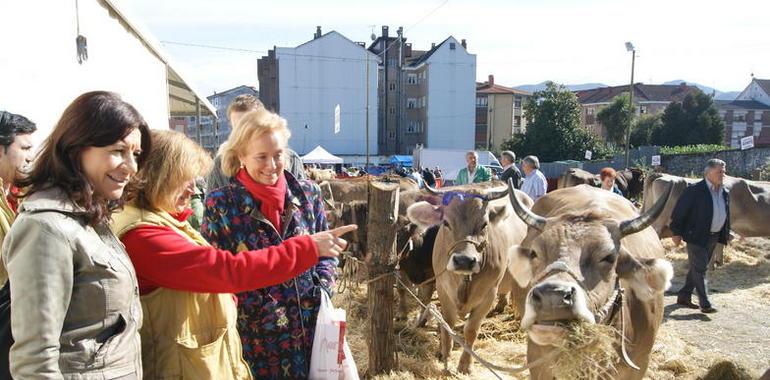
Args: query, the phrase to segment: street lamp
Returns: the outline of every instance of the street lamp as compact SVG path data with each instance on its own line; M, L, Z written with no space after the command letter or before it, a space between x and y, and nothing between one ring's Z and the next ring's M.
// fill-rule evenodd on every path
M627 50L632 53L631 80L629 87L629 98L630 102L631 114L629 119L629 123L628 127L626 131L625 142L625 168L628 168L630 163L629 151L630 147L630 137L631 129L633 124L633 120L635 113L635 109L633 105L634 83L634 75L635 53L635 48L631 42L626 42L625 46Z

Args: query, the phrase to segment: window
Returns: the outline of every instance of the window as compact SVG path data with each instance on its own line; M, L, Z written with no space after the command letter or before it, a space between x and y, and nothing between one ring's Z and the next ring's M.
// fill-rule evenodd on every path
M417 99L415 98L408 98L407 101L407 107L408 109L412 109L417 108Z
M590 116L594 114L594 109L592 108L586 108L586 116Z
M396 84L392 82L390 83L389 84L389 89L390 91L394 91L396 88Z
M738 112L734 113L733 121L736 122L745 122L745 114L743 113L736 113Z
M213 105L218 108L220 105L220 100L217 96L217 98L214 98L212 102Z
M521 127L521 117L519 116L514 116L514 127L518 128Z
M480 96L476 98L476 106L479 107L487 107L488 105L488 98L485 96Z
M388 138L391 140L395 140L396 135L395 131L389 131L388 134Z
M419 98L418 108L422 108L426 107L426 99L423 95L423 97Z
M646 114L647 112L647 107L645 106L640 106L639 110L639 114Z
M449 44L450 50L456 50L456 43L452 42Z
M417 122L415 121L409 121L406 131L406 133L415 133L417 130Z
M762 112L760 111L754 111L754 119L756 122L760 122L762 119Z
M418 84L418 79L417 74L408 74L407 79L407 84L414 85Z
M522 100L520 96L516 96L515 98L514 105L515 108L519 108L520 109L522 105Z
M395 115L396 111L395 107L389 107L389 114L394 115Z

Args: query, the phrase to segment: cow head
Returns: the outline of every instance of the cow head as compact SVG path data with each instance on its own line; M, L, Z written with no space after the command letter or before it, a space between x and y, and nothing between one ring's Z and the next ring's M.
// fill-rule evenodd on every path
M439 193L428 187L428 191L441 196L442 200L441 205L434 205L424 201L413 204L407 210L407 215L410 220L425 230L432 226L440 225L446 239L451 240L443 242L444 246L448 247L446 254L446 270L463 275L469 275L481 272L484 260L487 227L496 223L503 219L508 212L507 205L491 206L490 201L504 197L509 190L493 191L483 194L460 192L453 192Z
M508 255L511 259L510 266L519 285L531 288L526 300L525 310L521 326L529 331L530 340L539 345L558 344L564 336L562 325L566 322L576 321L595 323L603 319L614 301L618 284L629 288L638 299L644 302L662 293L669 286L673 271L670 263L662 259L638 260L621 246L621 240L626 236L641 231L650 225L662 211L668 193L648 211L634 219L619 221L604 213L595 211L555 216L547 219L537 215L522 206L516 197L510 197L515 212L529 227L528 235L521 245L512 247Z

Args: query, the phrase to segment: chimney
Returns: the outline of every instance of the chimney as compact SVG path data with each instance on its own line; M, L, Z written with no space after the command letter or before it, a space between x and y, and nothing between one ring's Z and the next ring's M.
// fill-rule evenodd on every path
M388 26L382 26L382 38L383 36L386 40L389 37L388 32Z
M462 47L465 49L467 49L467 44L466 39L462 39L461 42Z
M435 42L431 44L431 49L435 48L436 45Z
M490 75L492 74L488 75L488 84L491 86L495 84L494 81L494 75Z
M314 39L320 38L322 34L321 27L322 26L317 26L317 27L316 31L314 35Z

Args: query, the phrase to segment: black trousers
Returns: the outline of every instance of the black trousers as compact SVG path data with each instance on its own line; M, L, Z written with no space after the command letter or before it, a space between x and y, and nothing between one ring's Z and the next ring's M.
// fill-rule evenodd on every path
M719 238L718 234L709 237L705 247L687 242L687 246L689 269L685 283L678 293L678 300L683 301L690 301L694 290L698 297L700 308L710 308L711 306L708 296L706 273L708 266Z

